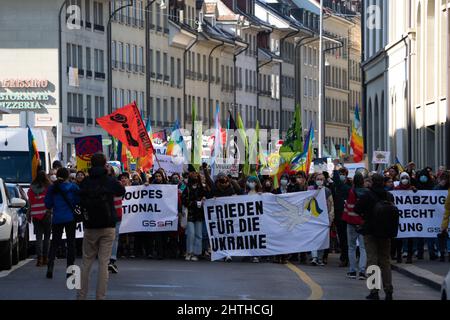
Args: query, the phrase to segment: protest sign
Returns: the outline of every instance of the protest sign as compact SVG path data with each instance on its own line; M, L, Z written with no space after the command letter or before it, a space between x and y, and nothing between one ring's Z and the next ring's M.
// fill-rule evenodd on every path
M374 151L373 153L372 164L389 164L390 154L390 152L386 151Z
M324 249L329 248L329 220L324 191L313 190L304 192L278 195L267 193L259 195L236 196L206 200L204 207L204 212L212 254L212 261L228 256L262 256L284 254Z
M360 162L362 163L345 163L344 166L348 171L348 178L354 179L353 178L355 174L358 169L366 169L367 171L367 166L365 162Z
M436 238L438 233L440 233L440 228L445 210L444 205L448 191L419 191L415 192L411 191L392 191L396 205L400 211L400 216L398 238Z
M102 143L102 135L97 135L95 136L88 136L77 138L75 138L76 162L77 166L77 170L87 172L91 166L91 162L92 155L98 152L103 152Z
M218 173L223 173L227 175L231 175L233 177L238 177L239 175L239 159L229 158L217 158L214 163L213 165L214 167L211 171L216 175L220 174Z
M181 174L183 171L183 162L178 161L181 158L176 158L171 156L163 155L159 155L158 157L159 163L157 160L154 164L153 171L154 172L160 168L164 169L164 170L169 178L173 173L177 173Z
M178 226L178 188L174 185L150 185L148 186L132 186L126 188L126 193L123 200L123 215L120 229L120 233L143 232L176 231Z

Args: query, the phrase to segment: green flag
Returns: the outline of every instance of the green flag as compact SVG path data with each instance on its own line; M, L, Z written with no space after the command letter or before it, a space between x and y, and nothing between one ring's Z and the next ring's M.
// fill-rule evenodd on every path
M301 110L298 104L295 109L294 120L291 125L287 132L285 140L282 147L280 149L280 155L287 160L290 160L294 154L301 153L303 152L303 134L301 118Z
M244 164L243 171L245 175L249 175L250 173L250 168L248 156L248 151L249 149L247 137L246 135L244 126L243 121L239 113L238 112L237 123L238 133L240 137L242 142L243 142L245 147L244 156L245 161Z

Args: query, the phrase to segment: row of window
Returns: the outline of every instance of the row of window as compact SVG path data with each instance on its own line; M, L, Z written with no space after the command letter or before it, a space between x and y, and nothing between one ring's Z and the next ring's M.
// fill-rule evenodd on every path
M325 136L325 144L328 151L331 152L332 148L334 147L337 153L338 155L339 153L340 147L341 145L345 147L346 149L347 154L349 154L348 141L348 139L344 138L340 138L327 136L326 138Z
M361 82L361 63L353 60L350 60L350 67L349 74L350 80Z
M84 124L86 117L88 125L95 125L95 119L106 115L105 104L105 98L101 96L84 95L76 93L68 92L67 95L67 107L68 105L67 121L70 123L75 123ZM91 112L93 111L92 107L94 107L94 114Z
M144 16L144 2L139 0L134 0L132 6L128 6L117 12L112 19L112 21L118 22L126 25L140 28L144 28L145 19ZM128 1L111 1L110 3L111 13L123 6L130 3Z
M84 52L82 45L67 43L66 46L67 64L67 68L71 67L78 68L81 75L84 75L84 66L87 72L87 76L89 76L89 72L92 72L92 48L86 47ZM95 77L105 78L104 74L105 72L105 58L104 51L99 49L93 49L94 69ZM85 55L83 54L85 51Z
M285 41L281 49L281 54L285 62L289 63L294 64L295 50L295 45L292 43Z
M339 36L334 34L328 33L330 36L343 43L343 46L336 49L331 50L329 49L334 48L338 46L340 46L335 43L325 42L324 46L327 51L327 54L330 55L334 56L336 58L347 59L348 57L348 39L344 38L342 38Z
M319 49L308 46L304 46L303 49L303 61L304 65L308 65L316 67L318 67L319 63L319 59L318 50Z
M342 69L338 67L332 66L326 66L325 69L325 82L326 86L327 86L344 90L348 90L348 85L347 70Z
M325 120L330 122L334 122L348 124L349 122L349 115L348 110L347 101L342 101L337 99L327 98L326 99L325 116Z
M304 91L303 93L304 97L315 98L317 98L319 93L318 83L319 82L315 79L304 77L304 81L303 86Z
M351 90L350 93L350 110L353 112L357 104L361 107L361 93L358 91Z
M84 0L82 5L82 0L69 0L67 4L67 9L71 6L76 6L80 8L81 20L86 22L85 27L90 30L91 26L92 20L94 24L94 29L100 31L104 31L104 10L103 3L99 1ZM91 17L91 11L94 14Z
M135 101L137 105L141 112L142 117L145 118L147 117L147 114L145 106L146 105L145 100L145 93L141 91L121 89L122 88L113 88L112 96L112 100L113 110L115 110L132 102Z
M112 41L111 55L112 61L112 68L130 72L134 72L145 73L144 54L144 47L122 42Z

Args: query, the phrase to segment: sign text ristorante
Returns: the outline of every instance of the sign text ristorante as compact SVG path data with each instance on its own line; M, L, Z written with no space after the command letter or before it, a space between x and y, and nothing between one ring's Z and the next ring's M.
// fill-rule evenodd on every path
M6 93L0 90L0 107L7 109L26 110L39 109L51 99L48 93L48 88L49 84L48 80L36 79L4 79L0 81L0 89L6 89Z

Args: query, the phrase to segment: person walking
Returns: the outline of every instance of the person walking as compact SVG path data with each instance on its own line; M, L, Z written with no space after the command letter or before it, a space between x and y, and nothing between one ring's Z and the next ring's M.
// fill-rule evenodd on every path
M51 210L46 209L44 200L48 189L51 183L45 171L39 171L35 179L30 186L30 188L27 192L30 205L27 216L30 223L33 223L34 231L36 236L35 249L37 257L37 261L36 266L38 267L48 265L48 258L51 228Z
M440 261L443 262L445 261L445 247L449 253L448 257L449 263L450 261L450 248L448 247L447 246L448 242L447 240L449 236L448 233L449 224L450 216L450 187L448 190L448 194L446 199L444 207L445 207L445 211L441 225L441 232L439 236L441 245L440 243L441 256Z
M79 196L78 198L79 189L77 185L68 181L69 177L69 170L66 168L60 168L57 172L57 181L49 187L44 200L46 208L53 210L51 231L52 237L48 260L48 265L46 277L50 279L53 279L54 263L57 250L62 241L62 237L64 230L66 234L67 254L67 267L74 265L75 259L75 245L76 223L74 216L74 207L79 203Z
M120 227L122 219L123 211L122 204L123 196L114 196L113 200L114 202L114 207L116 211L117 217L117 221L115 227L115 236L112 248L111 256L109 261L108 270L114 274L118 274L118 268L116 264L117 259L117 255L119 243L120 235ZM110 177L112 177L115 179L119 179L116 177L116 173L112 166L107 169ZM126 179L118 180L121 185L125 188L127 185Z
M115 229L117 221L117 214L114 205L114 197L122 197L125 193L125 188L114 178L107 175L106 162L105 154L97 153L92 156L91 161L92 168L89 171L89 175L82 183L80 189L80 204L83 210L84 222L83 257L81 271L81 288L78 292L77 297L80 300L85 300L88 294L90 273L93 262L98 256L98 274L96 296L96 300L102 300L106 298L106 294L108 278L108 264L111 256L112 248L115 237Z
M367 254L367 266L380 266L384 291L386 300L393 300L393 290L390 257L390 250L391 238L396 236L398 229L398 210L394 204L394 198L392 194L384 190L384 177L377 173L372 175L372 185L367 193L364 194L356 203L354 211L362 217L364 221L363 229L364 241ZM369 300L379 300L379 289L371 289L370 294L365 298Z
M342 218L347 224L348 253L349 259L349 271L346 276L352 279L366 280L365 272L367 263L367 257L365 248L363 235L359 234L358 230L363 223L362 217L354 212L354 207L358 199L359 199L370 190L364 187L364 176L360 173L356 173L353 179L353 187L349 192L349 196L346 202ZM356 255L357 243L359 244L359 263L357 266L357 259Z

